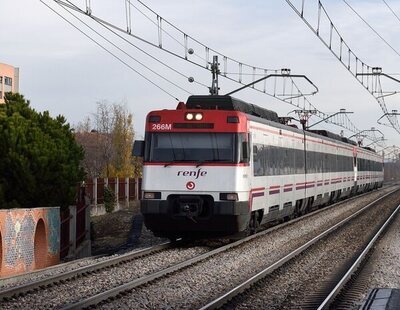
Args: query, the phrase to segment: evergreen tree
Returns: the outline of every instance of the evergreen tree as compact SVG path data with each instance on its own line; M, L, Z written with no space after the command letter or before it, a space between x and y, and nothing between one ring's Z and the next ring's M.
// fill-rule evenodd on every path
M0 107L0 208L24 208L57 206L66 207L74 202L77 184L84 178L84 173L79 163L83 158L82 148L76 143L70 127L63 116L50 117L48 110L40 114L32 109L22 95L7 93L5 97L5 104Z

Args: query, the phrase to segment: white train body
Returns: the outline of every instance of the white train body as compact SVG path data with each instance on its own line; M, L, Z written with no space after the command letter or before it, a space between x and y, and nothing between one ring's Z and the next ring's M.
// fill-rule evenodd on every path
M330 138L326 132L313 133L281 124L275 120L273 112L267 119L228 108L238 101L228 96L192 96L185 107L174 110L153 111L147 116L141 207L146 226L157 235L171 237L214 235L226 235L242 231L266 222L284 219L303 214L313 209L352 195L381 187L383 183L383 158L373 151L359 147L337 136Z

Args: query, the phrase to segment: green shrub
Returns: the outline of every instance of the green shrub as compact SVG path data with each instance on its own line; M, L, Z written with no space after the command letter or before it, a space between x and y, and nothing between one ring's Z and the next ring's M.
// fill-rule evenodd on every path
M108 186L105 186L104 189L104 203L106 212L109 213L113 212L116 199L114 191Z
M64 208L74 203L76 194L76 184L84 178L84 172L80 165L83 155L83 150L76 142L71 128L63 116L51 117L48 111L40 113L31 108L29 104L22 95L7 93L5 97L5 104L0 105L0 208L26 208L60 206Z

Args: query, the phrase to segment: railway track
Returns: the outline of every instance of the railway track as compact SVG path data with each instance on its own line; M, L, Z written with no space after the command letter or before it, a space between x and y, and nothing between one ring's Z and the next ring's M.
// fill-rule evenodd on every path
M155 271L149 270L145 271L141 276L137 276L130 281L126 281L112 285L103 285L102 289L95 293L87 292L88 297L77 296L73 299L61 300L46 306L49 308L56 307L58 308L71 309L87 307L101 303L111 298L125 294L133 289L143 289L144 285L151 286L159 280L168 279L168 275L172 276L191 269L195 266L213 259L230 251L234 251L244 245L253 242L263 243L263 238L270 235L279 234L280 230L288 229L305 221L315 222L315 218L325 212L331 214L334 212L327 210L332 209L336 206L334 205L328 207L294 220L271 228L260 233L210 251L205 249L200 255L190 255L178 263L171 264L166 268L160 268ZM56 286L52 289L56 291L63 290L60 286L71 281L76 285L84 285L85 282L77 283L72 281L92 274L98 279L97 282L102 282L101 277L95 275L101 270L107 269L109 274L114 274L112 266L124 264L128 261L134 261L141 257L147 257L151 260L154 254L171 248L171 244L167 243L159 246L120 256L112 260L103 262L99 265L83 267L78 270L65 274L56 276L40 281L19 287L10 289L4 291L0 291L0 298L5 299L9 299L10 303L3 303L4 308L15 306L18 302L17 295L28 295L23 297L23 301L29 303L30 298L28 292L32 292L32 299L38 299L35 295L47 286ZM339 206L347 204L352 200L350 200L336 204L338 208L345 208ZM135 266L125 267L127 272ZM311 231L304 231L304 235L309 235ZM352 213L352 210L348 210L341 215L347 213ZM197 306L205 303L202 299ZM327 223L322 222L321 225L327 225ZM50 298L48 294L46 298Z
M327 309L334 303L336 298L345 287L351 278L351 277L355 275L358 269L378 239L379 239L390 224L395 216L397 215L400 209L400 204L397 207L383 224L365 247L361 254L356 258L354 262L339 281L329 294L318 307L318 310Z
M111 258L104 261L79 268L66 272L28 283L15 286L1 290L0 291L0 300L7 300L16 296L20 296L36 290L42 287L46 287L67 281L83 275L95 272L108 268L129 262L136 259L154 254L169 248L170 249L173 245L169 242L158 245Z
M338 309L338 305L343 304L343 300L337 302L336 298L341 295L351 279L358 271L374 244L387 228L400 210L400 205L386 210L372 230L364 232L363 244L352 248L340 249L334 243L344 235L349 239L347 245L356 242L348 232L352 230L351 226L359 225L364 228L361 223L370 217L367 211L372 208L378 208L381 203L373 202L358 212L329 229L281 259L214 300L200 309L214 309L222 307L240 309L262 309L268 306L272 308L287 309ZM287 284L280 286L282 280L287 281L288 276L296 277L296 268L306 268L311 267L304 272L308 275L300 273L301 280L292 282L289 287L300 283L305 287L301 289L287 289ZM282 292L281 300L273 300L274 298L259 298L270 293L273 285L274 290ZM336 255L344 254L343 252L353 253L339 258L332 268L330 259ZM329 254L324 253L327 257L322 257L321 252L328 247ZM250 292L249 288L254 287L256 283L258 287ZM307 261L320 266L310 266ZM373 215L377 216L380 210ZM321 247L315 246L319 243ZM359 232L363 232L362 228Z

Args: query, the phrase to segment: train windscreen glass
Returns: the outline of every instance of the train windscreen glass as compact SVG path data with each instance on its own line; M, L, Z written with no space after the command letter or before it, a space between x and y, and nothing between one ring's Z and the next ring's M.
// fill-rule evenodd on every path
M226 162L233 163L237 161L238 141L237 134L231 133L173 133L150 133L146 134L146 151L145 162L177 162L181 161L208 162Z

